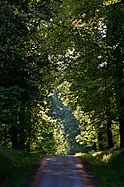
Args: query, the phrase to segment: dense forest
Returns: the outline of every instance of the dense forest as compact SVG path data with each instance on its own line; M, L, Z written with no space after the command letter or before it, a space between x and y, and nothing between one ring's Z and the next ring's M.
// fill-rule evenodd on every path
M124 64L124 0L79 0L15 0L1 0L0 3L0 95L0 145L28 151L41 149L46 154L68 154L80 151L95 150L103 150L110 149L114 147L124 148L124 74L123 70Z

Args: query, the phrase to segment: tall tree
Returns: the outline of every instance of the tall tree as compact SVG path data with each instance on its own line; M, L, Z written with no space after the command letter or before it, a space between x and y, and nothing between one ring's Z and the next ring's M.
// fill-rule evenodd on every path
M36 121L36 116L35 111L40 112L39 105L46 107L44 103L46 99L50 85L51 75L53 69L52 64L49 59L49 44L46 44L45 36L47 35L47 28L51 17L48 13L50 9L49 4L43 1L34 2L30 0L28 1L1 1L0 4L1 21L0 22L0 39L1 41L0 46L1 66L0 81L2 102L1 107L1 116L7 115L10 116L6 122L2 121L2 126L7 123L9 137L13 147L23 148L27 147L32 138L33 143L36 131L36 124L39 125ZM15 87L18 92L16 98L12 98L12 90L15 91ZM9 122L12 121L12 124ZM38 108L38 110L34 109Z
M124 147L124 114L123 116L124 110L124 95L123 90L124 86L123 79L124 76L123 71L124 67L123 62L123 55L124 57L123 50L124 46L123 42L124 38L124 21L123 23L124 15L124 10L123 5L124 7L124 2L122 1L120 1L118 2L108 6L107 17L107 38L106 42L110 49L109 50L110 55L109 56L110 64L112 71L112 75L114 80L115 86L115 91L117 100L118 112L118 116L120 128L120 146L121 148Z

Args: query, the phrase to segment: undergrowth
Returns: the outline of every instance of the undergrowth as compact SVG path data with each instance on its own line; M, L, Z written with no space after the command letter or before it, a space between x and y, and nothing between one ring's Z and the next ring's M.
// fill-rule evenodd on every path
M80 156L84 158L89 161L89 163L94 174L100 185L100 187L124 187L124 149L120 149L122 150L113 150L97 152L95 153L89 154L79 153L75 155Z
M37 165L44 155L40 152L36 152L28 153L22 151L18 151L11 149L6 148L4 147L0 147L0 186L3 187L25 187L32 173L32 169ZM81 153L75 155L80 156L84 158L89 161L92 170L101 187L124 187L124 149L120 149L122 150L115 150L103 151L89 154Z
M28 153L21 151L17 151L13 149L9 149L4 147L0 147L0 186L3 187L24 187L28 181L27 179L29 178L32 173L32 171L42 158L43 156L40 152Z

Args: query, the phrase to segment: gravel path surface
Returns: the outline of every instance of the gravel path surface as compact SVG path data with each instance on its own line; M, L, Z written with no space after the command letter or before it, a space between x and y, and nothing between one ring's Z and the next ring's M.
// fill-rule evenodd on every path
M81 159L80 157L70 156L52 156L50 157L44 157L44 158L41 163L33 182L30 186L31 187L97 187L97 186L93 177L87 166L86 162Z

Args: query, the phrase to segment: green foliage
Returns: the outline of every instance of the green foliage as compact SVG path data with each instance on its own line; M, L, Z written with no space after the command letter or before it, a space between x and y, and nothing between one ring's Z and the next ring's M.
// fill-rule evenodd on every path
M50 114L52 118L56 120L56 124L54 130L54 135L56 151L56 154L75 154L73 153L80 151L78 150L83 150L85 149L84 145L80 145L77 141L76 143L76 137L79 133L79 123L74 116L72 112L68 107L69 106L64 105L59 97L59 91L57 90L56 89L54 94L50 96L51 108L50 106L49 116Z
M116 3L121 2L121 0L104 0L104 4L106 5L110 5Z
M24 3L16 1L1 1L0 4L1 21L0 22L0 38L1 40L0 45L1 67L1 72L0 77L1 81L0 98L2 100L0 110L0 119L1 123L0 130L0 144L17 148L30 150L36 148L36 144L40 144L42 126L47 129L47 122L43 119L39 117L42 111L46 110L47 104L47 97L48 91L51 86L52 79L50 78L52 73L53 68L48 56L49 50L49 45L46 41L44 35L48 34L47 33L47 27L50 17L48 13L50 9L48 2L42 1L34 2L30 0L30 1Z
M55 147L55 151L56 149L55 154L58 155L66 155L70 153L70 146L68 140L65 136L65 133L63 129L61 128L55 128L54 133Z
M93 172L97 180L99 181L100 185L100 186L107 187L111 186L114 187L123 187L124 185L124 181L123 174L124 170L123 166L124 162L124 156L123 158L124 152L123 148L122 150L116 150L104 151L91 154L86 155L81 153L77 154L77 156L80 156L88 160L89 162Z
M4 181L0 181L0 186L5 187L12 187L16 186L21 187L25 185L26 185L27 182L29 182L28 180L32 174L32 170L38 163L42 158L45 155L41 152L30 153L26 153L21 151L16 151L12 149L9 149L4 147L0 147L0 176L2 176L3 180Z
M113 122L117 122L119 118L120 132L120 146L123 147L124 145L124 141L123 137L124 133L123 129L123 90L123 56L123 35L123 21L122 21L124 14L123 3L119 1L93 1L89 3L86 1L82 1L79 3L66 1L68 5L69 11L69 17L71 13L70 23L72 27L71 31L72 37L70 38L70 42L71 46L67 49L66 53L67 61L65 60L65 69L63 72L63 81L60 86L63 93L62 94L65 98L64 97L65 102L72 104L75 109L79 106L85 115L89 114L94 116L89 126L86 126L84 122L82 125L82 131L83 136L89 130L91 132L95 125L95 131L99 134L95 138L95 142L102 142L106 144L106 139L108 139L108 146L109 148L113 146L111 127ZM104 132L104 138L100 137ZM87 138L90 134L86 134ZM67 32L70 32L69 28ZM67 51L70 50L70 53Z
M0 46L1 68L0 80L1 80L0 98L2 102L0 110L1 114L0 116L1 124L0 128L1 144L7 145L16 148L31 150L42 146L46 153L48 145L55 144L53 136L59 132L62 137L66 131L67 148L75 139L75 135L81 141L91 145L94 143L103 144L109 148L113 147L112 130L113 123L119 124L120 140L120 146L124 148L123 128L124 120L124 98L123 89L124 85L123 78L123 46L124 11L122 1L118 0L107 1L95 0L90 2L86 0L82 0L78 2L74 0L56 1L57 0L50 1L38 0L34 1L30 0L25 2L11 1L0 1L0 8L1 17L0 24ZM69 110L66 110L66 116L61 110L60 116L56 116L60 124L66 124L63 130L54 133L54 124L46 117L45 121L43 115L44 111L48 117L47 111L48 105L47 97L53 87L57 87L61 90L60 97L64 96L63 101L71 108L77 112L79 106L81 115L77 118L81 123L81 128L78 129L77 121L73 122L75 118ZM89 122L87 122L86 115L90 115ZM52 138L52 143L48 140ZM50 152L52 146L49 149Z

